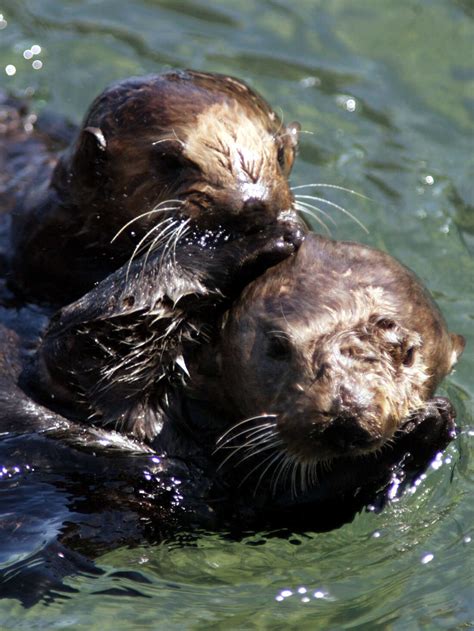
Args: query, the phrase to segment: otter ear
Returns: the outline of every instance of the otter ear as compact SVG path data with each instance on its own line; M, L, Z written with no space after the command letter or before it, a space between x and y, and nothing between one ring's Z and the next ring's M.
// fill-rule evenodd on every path
M106 148L106 141L104 136L100 128L92 127L88 126L82 130L81 135L82 136L89 141L93 141L95 147L104 152Z
M78 139L76 143L72 165L74 174L84 185L93 184L96 180L101 166L105 159L107 143L103 133L99 128L93 127L85 127L81 131Z
M299 122L294 121L286 126L291 145L295 148L297 147L299 139L299 134L301 130L301 126Z
M450 368L452 368L459 358L464 350L466 343L465 339L462 335L451 333L449 333L452 345L451 365Z

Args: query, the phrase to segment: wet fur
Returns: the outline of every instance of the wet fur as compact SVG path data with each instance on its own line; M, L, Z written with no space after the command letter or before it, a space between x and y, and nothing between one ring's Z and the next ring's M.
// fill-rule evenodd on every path
M377 453L392 445L398 430L428 406L440 381L451 369L464 348L464 339L448 332L443 317L416 276L390 256L378 250L350 242L338 242L309 234L296 255L269 270L246 289L239 300L224 317L216 344L208 350L204 348L187 362L195 369L195 381L190 385L192 396L212 402L229 424L216 446L227 466L257 458L253 479L271 478L273 486L290 477L295 488L314 486L325 470L337 459L351 459ZM249 476L248 468L243 466L245 479Z
M0 196L1 211L12 210L11 247L9 254L11 282L30 299L62 305L78 298L137 253L137 246L151 246L162 228L177 229L182 222L188 221L193 230L223 232L230 238L261 229L270 224L300 224L287 179L295 157L298 133L297 124L285 126L264 99L240 81L227 76L186 71L126 79L109 87L93 102L75 138L64 152L58 153L35 126L12 106L5 104L3 110L12 120L0 139L0 164L4 162L9 173ZM29 160L33 145L37 148L41 158ZM14 165L13 155L24 156Z

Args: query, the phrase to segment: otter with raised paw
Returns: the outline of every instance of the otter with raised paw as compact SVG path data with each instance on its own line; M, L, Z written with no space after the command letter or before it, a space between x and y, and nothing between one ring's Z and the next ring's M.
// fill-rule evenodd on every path
M67 137L42 119L37 123L13 101L3 98L6 125L0 156L6 167L0 203L5 210L11 210L11 235L7 273L11 286L23 297L48 304L64 304L81 297L57 317L46 338L49 359L40 373L46 398L68 414L90 417L102 424L112 423L141 437L152 437L161 421L162 385L171 380L179 364L181 341L188 338L199 343L206 329L242 287L267 268L293 253L304 237L305 227L297 215L288 179L297 148L298 124L285 126L263 99L239 80L222 75L185 71L128 79L109 87L94 101L78 134L62 154L52 152L52 138ZM113 330L114 343L103 358L104 345L89 355L87 334L72 344L78 330L107 337L98 332L99 322ZM55 368L56 357L65 353L72 363ZM33 147L36 159L28 163L22 150ZM160 381L152 397L148 382ZM117 359L112 357L117 343Z
M63 305L77 298L130 259L165 243L177 248L184 237L192 235L205 246L210 238L213 246L276 225L297 248L304 232L287 179L294 161L299 127L296 123L285 126L263 98L239 80L227 76L189 71L174 71L168 73L128 79L110 86L93 102L80 129L63 153L53 151L71 136L70 130L56 129L44 115L38 121L6 98L0 101L0 113L7 122L0 129L0 164L5 168L0 178L0 213L13 207L9 275L13 286L29 299Z
M448 400L433 396L439 383L451 370L464 348L464 338L448 332L444 319L417 276L383 251L350 242L337 242L310 233L296 254L269 270L249 285L223 318L214 344L194 351L186 359L192 377L189 383L190 405L202 410L211 409L214 426L209 451L214 445L216 462L235 484L247 484L265 506L291 504L297 496L320 498L325 494L351 493L358 487L372 484L371 475L389 471L387 464L410 452L415 457L425 450L424 441L437 447L424 452L428 461L454 437L454 412Z
M213 299L186 293L182 284L175 296L174 276L149 259L147 266L118 271L82 299L61 311L51 325L39 349L33 383L41 382L44 400L69 417L124 431L173 457L192 460L195 454L206 461L210 473L216 465L225 480L228 470L234 492L242 482L264 489L265 503L272 505L277 489L280 503L287 493L288 502L307 491L313 499L323 492L347 492L364 483L374 486L366 468L369 464L376 477L405 454L411 435L421 437L423 423L430 449L412 440L411 452L425 451L428 458L434 456L433 445L441 450L454 435L454 412L447 399L433 398L436 387L456 362L464 347L463 337L448 333L443 317L416 275L388 255L360 244L334 241L308 234L298 252L268 270L246 287L219 323ZM231 269L237 253L240 269L244 269L245 248L235 242L228 245L224 269ZM192 245L175 253L184 266L178 277L186 279L186 257L190 255L195 266L199 251ZM203 278L220 278L211 258L205 257ZM186 306L186 319L178 317L181 300ZM346 477L333 484L342 466Z

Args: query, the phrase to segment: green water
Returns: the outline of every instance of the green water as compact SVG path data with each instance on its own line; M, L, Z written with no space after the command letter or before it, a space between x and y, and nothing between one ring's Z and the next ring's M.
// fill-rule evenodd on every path
M113 551L97 561L108 572L98 579L80 575L66 581L78 591L48 605L41 603L26 611L13 601L0 601L1 629L325 629L468 629L474 625L472 454L474 382L474 121L474 6L470 0L314 0L249 2L173 0L3 0L0 11L0 88L34 88L37 106L48 105L78 120L94 95L113 79L179 66L224 72L242 77L265 95L287 120L300 120L304 133L292 184L324 182L356 190L368 199L334 189L308 190L308 194L322 194L354 215L368 229L368 234L347 215L332 206L317 204L331 216L321 217L335 237L359 239L385 249L415 269L434 294L453 331L463 334L469 343L459 366L440 390L456 403L462 433L416 488L379 515L364 513L338 531L280 539L257 536L236 543L211 535L202 536L194 547L178 547L170 544ZM42 51L28 60L22 55L36 43ZM116 573L121 570L138 572L143 582ZM12 64L17 72L9 76L3 69ZM34 69L31 62L40 60L43 67Z

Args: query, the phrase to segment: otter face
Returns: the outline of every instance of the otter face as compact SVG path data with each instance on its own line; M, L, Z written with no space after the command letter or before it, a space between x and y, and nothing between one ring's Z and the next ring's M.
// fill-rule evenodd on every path
M194 231L225 231L227 236L252 232L272 223L303 225L296 213L288 182L297 147L299 126L295 123L286 127L262 98L241 82L230 77L187 71L132 79L111 87L96 99L86 117L81 134L69 159L73 185L77 184L86 204L100 215L102 229L107 231L109 240L116 236L124 245L127 240L137 243L144 237L157 246L179 230L189 235Z
M389 440L411 412L418 410L426 399L430 373L423 356L421 336L398 325L393 317L374 312L366 319L353 322L333 322L330 318L314 327L301 326L301 321L288 314L283 317L228 322L230 339L237 342L225 353L224 372L231 378L227 392L233 396L233 405L240 406L242 417L263 414L274 414L276 431L286 451L302 462L323 461L341 457L353 457L377 450ZM239 385L242 390L236 397Z

